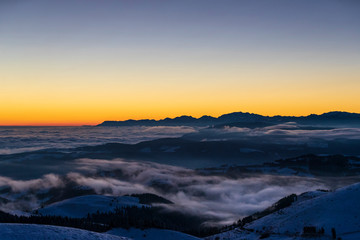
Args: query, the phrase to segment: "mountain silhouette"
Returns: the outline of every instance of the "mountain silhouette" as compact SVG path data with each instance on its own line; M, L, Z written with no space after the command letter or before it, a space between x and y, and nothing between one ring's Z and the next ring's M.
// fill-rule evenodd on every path
M306 116L302 116L298 117L294 116L282 116L278 115L274 116L265 116L257 114L245 112L235 112L222 115L218 118L205 115L199 118L193 118L195 117L185 115L173 118L167 118L159 120L147 119L138 120L112 121L105 121L97 126L113 127L124 126L234 126L239 125L243 127L247 127L247 123L251 128L257 125L262 126L270 126L274 124L289 122L295 122L299 124L312 125L338 125L351 126L353 125L360 126L360 113L353 113L338 111L324 113L319 115L313 114Z

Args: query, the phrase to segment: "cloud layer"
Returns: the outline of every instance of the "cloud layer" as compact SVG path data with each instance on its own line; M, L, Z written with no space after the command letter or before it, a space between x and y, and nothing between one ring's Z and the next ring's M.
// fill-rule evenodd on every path
M49 148L69 148L88 145L97 145L112 142L129 143L133 144L138 142L168 137L179 137L187 133L195 132L196 128L192 127L180 126L170 127L172 126L147 127L143 127L138 127L105 128L89 127L0 127L0 154L8 154L32 151Z
M353 140L360 140L360 128L333 128L323 129L314 127L314 129L307 128L291 122L289 123L281 124L273 126L261 128L254 128L256 129L234 127L214 128L202 129L197 132L186 134L185 137L191 139L200 141L219 140L238 140L255 141L270 142L282 144L282 143L299 145L297 144L310 144L314 142L324 142L342 139Z
M17 180L7 177L0 176L0 196L11 201L1 201L0 210L9 211L30 211L39 207L44 202L38 197L40 193L46 193L53 189L65 189L71 184L92 189L99 194L119 195L150 192L165 197L176 204L166 207L174 211L180 211L206 216L219 222L230 223L257 211L264 209L283 197L293 193L300 193L321 188L327 189L347 184L358 180L349 178L337 179L325 179L305 177L261 175L253 175L236 179L217 175L204 175L197 171L180 167L149 162L133 161L121 159L106 160L102 159L78 159L69 164L72 170L62 175L51 174L51 167L48 174L42 177L28 180ZM255 129L233 127L221 129L197 129L190 127L141 127L119 128L71 128L75 131L69 131L70 128L47 128L5 129L0 129L1 137L4 143L0 148L0 154L19 152L23 150L47 148L52 147L60 148L73 147L84 145L94 145L109 142L118 142L133 143L165 137L179 137L186 133L185 138L201 141L226 140L242 140L262 146L262 142L289 145L305 144L309 146L328 147L328 141L360 140L360 129L354 128L317 129L309 130L293 123L288 123L275 126ZM241 151L255 151L250 148L242 148ZM60 161L59 168L64 167L65 163ZM7 166L5 161L2 165ZM43 167L40 162L39 168Z
M221 176L205 176L196 171L179 167L146 162L127 161L120 159L111 160L91 159L78 159L76 163L76 171L69 173L65 176L61 176L50 174L38 179L19 181L8 178L0 178L0 188L8 187L12 189L4 197L15 200L11 203L3 204L0 209L5 210L19 210L19 206L24 210L35 209L41 205L41 201L36 198L36 193L46 191L52 188L63 188L70 182L75 183L80 186L93 189L97 194L119 195L150 192L164 197L174 202L174 205L168 206L169 210L186 212L204 216L222 223L228 224L252 213L264 209L283 197L293 193L300 193L321 188L329 189L331 185L327 180L303 177L255 175L237 179L233 179ZM26 196L27 202L22 198L18 196Z

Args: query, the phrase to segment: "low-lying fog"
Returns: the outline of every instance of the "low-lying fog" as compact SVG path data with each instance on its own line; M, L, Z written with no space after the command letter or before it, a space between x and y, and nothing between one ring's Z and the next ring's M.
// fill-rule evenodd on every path
M204 175L198 171L181 167L181 163L172 166L148 161L134 161L119 158L111 159L95 159L87 158L71 160L62 159L56 160L54 164L48 164L46 156L42 159L34 161L22 154L15 162L10 159L0 161L1 171L8 174L0 176L0 209L8 212L31 211L40 207L44 200L39 199L39 194L51 193L50 189L62 189L75 185L94 190L97 194L118 195L137 193L152 193L165 197L176 204L167 206L169 210L186 212L207 216L218 223L228 224L250 214L268 207L281 198L293 193L300 193L317 189L332 189L358 181L358 178L321 178L290 176L260 175L250 175L235 179L224 176ZM307 144L326 149L329 141L348 142L358 142L360 138L360 130L356 128L306 128L293 123L255 129L234 127L217 129L213 128L175 127L138 127L116 128L93 128L89 127L79 128L18 128L4 127L0 128L0 154L9 154L49 148L68 148L87 145L94 145L112 142L133 143L167 137L181 137L195 141L233 140L252 141L259 145L259 141L292 145ZM36 174L36 169L45 170ZM351 151L359 150L352 147ZM26 169L34 172L29 174Z
M174 127L161 126L147 127L138 126L136 127L0 127L0 154L11 154L50 148L72 148L81 146L98 145L112 142L127 143L131 144L160 138L171 137L179 137L187 133L195 132L197 128L184 126Z
M324 179L307 177L260 175L247 176L237 179L233 179L221 176L205 176L194 170L190 170L185 168L154 163L146 162L127 161L119 159L110 160L92 159L77 159L74 165L74 170L63 176L53 174L49 174L37 179L22 181L4 177L0 177L0 185L1 189L11 188L1 196L13 201L1 204L0 210L14 212L21 210L33 210L41 206L41 201L37 199L37 193L43 193L52 188L64 188L71 183L94 190L97 194L118 195L137 193L153 193L164 197L174 202L174 205L168 205L169 210L186 212L209 217L218 223L228 224L250 214L268 207L281 198L293 193L299 193L319 189L331 189L359 180L351 178Z
M272 126L257 128L223 127L225 128L206 128L186 134L184 137L192 140L208 141L221 140L243 140L252 141L259 140L263 142L271 142L281 144L287 144L291 143L295 145L303 144L307 144L309 145L323 143L326 145L326 141L330 141L342 139L343 140L360 140L360 128L342 127L342 128L306 126L291 122L287 123Z

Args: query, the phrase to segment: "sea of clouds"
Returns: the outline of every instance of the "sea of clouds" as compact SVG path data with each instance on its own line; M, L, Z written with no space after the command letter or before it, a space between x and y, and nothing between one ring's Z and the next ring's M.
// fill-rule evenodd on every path
M183 126L156 126L152 127L138 126L136 127L0 127L0 154L9 154L33 151L50 148L72 148L82 146L100 145L101 144L118 142L119 143L127 143L131 144L160 138L171 137L179 137L188 133L195 132L198 128Z
M316 128L312 129L305 126L301 126L296 123L288 122L290 123L278 124L278 125L261 128L243 128L235 127L213 128L205 128L198 131L186 134L184 137L190 139L199 141L230 140L240 140L253 141L270 142L282 144L285 143L302 144L306 143L309 144L315 141L330 141L342 139L353 140L360 140L360 128Z
M212 175L205 175L196 170L150 162L119 159L106 160L102 159L79 159L65 163L71 165L70 170L63 174L54 174L49 167L48 173L39 178L22 180L16 179L12 176L0 176L0 196L10 201L0 201L0 210L10 212L30 212L40 207L44 203L37 196L50 190L66 188L69 183L93 190L98 194L119 195L138 193L152 193L165 197L176 204L165 206L172 211L180 211L208 217L218 223L228 224L250 214L264 209L283 197L295 193L300 193L317 189L331 189L346 185L360 180L356 178L318 178L293 176L253 175L235 179L224 176ZM70 148L87 145L96 145L112 142L133 143L167 137L182 137L198 141L229 140L241 140L261 142L269 142L281 144L320 144L335 140L340 141L346 140L355 141L360 140L360 128L306 129L293 123L288 123L275 126L254 129L233 127L220 129L213 128L177 127L130 127L112 128L76 127L0 127L0 154L8 154L48 148ZM28 162L11 163L13 165L30 164ZM4 162L1 167L6 167L9 163Z
M310 145L314 144L318 146L322 144L326 147L326 142L337 140L360 140L360 128L351 128L307 129L295 123L286 123L273 126L253 129L249 128L228 127L222 128L215 128L183 126L160 126L148 127L144 126L124 127L0 127L0 154L8 154L19 153L51 148L72 148L82 146L91 146L109 143L123 143L132 144L161 138L174 137L183 137L187 139L198 141L233 140L240 140L284 144L282 143L298 145L303 143Z
M245 216L264 209L283 197L293 193L297 194L318 189L333 189L359 180L357 179L325 179L308 177L261 175L253 175L235 179L224 176L204 175L197 171L180 167L148 162L130 161L119 159L110 160L94 159L77 159L74 164L74 171L70 172L63 176L52 174L45 175L41 178L28 180L15 180L10 178L0 177L0 188L10 188L9 192L2 196L13 201L0 204L0 209L7 212L30 211L37 209L43 203L35 197L37 193L46 191L52 188L64 188L69 182L74 183L81 187L94 190L97 194L113 195L118 196L136 193L153 193L165 197L176 204L166 206L168 210L185 212L213 219L214 223L229 224Z

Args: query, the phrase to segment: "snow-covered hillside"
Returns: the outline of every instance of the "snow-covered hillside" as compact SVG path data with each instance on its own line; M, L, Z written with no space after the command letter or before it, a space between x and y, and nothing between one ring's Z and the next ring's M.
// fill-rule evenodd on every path
M237 229L207 238L208 239L229 239L233 240L238 239L258 239L262 234L270 233L269 239L298 239L303 232L303 228L307 226L315 227L318 229L324 228L324 235L320 239L331 239L332 235L332 228L335 229L337 237L341 237L342 240L351 239L360 239L360 182L353 185L339 189L335 191L322 194L316 193L313 194L309 193L299 197L299 201L294 202L291 206L264 217L245 225L245 230Z
M3 240L49 240L47 239L56 240L94 240L127 240L128 238L106 234L98 233L77 229L65 227L51 226L46 225L26 224L0 224L0 239Z
M66 216L68 217L79 218L86 217L88 213L105 212L114 211L115 208L120 208L126 206L136 206L141 207L150 205L144 205L139 203L139 199L137 197L123 196L119 197L98 195L87 195L68 199L55 203L38 210L38 213L45 216L46 215Z
M117 228L109 231L108 234L112 234L118 236L122 236L130 238L134 240L200 240L200 239L190 235L183 233L175 231L162 229L156 229L152 228L148 229L144 229L144 230L132 228L130 229Z

